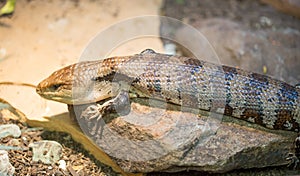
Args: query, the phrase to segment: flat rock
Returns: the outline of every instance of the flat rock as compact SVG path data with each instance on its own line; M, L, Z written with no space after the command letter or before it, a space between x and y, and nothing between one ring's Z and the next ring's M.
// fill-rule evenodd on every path
M88 105L74 106L75 115L82 129L88 137L113 159L124 171L131 173L140 172L144 173L149 172L160 171L175 172L185 170L207 171L217 173L221 173L235 169L248 168L259 168L271 166L287 165L285 158L293 146L293 141L296 137L296 133L271 130L243 121L204 112L199 115L192 113L192 110L184 109L184 112L178 111L178 108L173 105L166 105L166 109L146 106L136 102L131 103L131 111L128 115L120 116L113 114L108 115L102 118L94 118L86 121L81 115L85 110Z

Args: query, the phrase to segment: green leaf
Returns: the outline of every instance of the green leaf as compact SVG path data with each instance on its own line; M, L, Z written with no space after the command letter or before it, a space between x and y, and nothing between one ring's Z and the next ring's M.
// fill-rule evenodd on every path
M7 0L6 4L0 9L0 16L10 14L14 12L16 0Z

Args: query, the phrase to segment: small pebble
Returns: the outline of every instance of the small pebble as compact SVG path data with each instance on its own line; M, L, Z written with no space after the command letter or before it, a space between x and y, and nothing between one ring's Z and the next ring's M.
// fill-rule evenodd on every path
M9 161L8 152L4 150L0 150L0 176L13 176L15 171L15 169L11 164Z
M20 141L17 139L12 139L9 141L9 145L15 146L19 146L20 145Z
M53 164L60 160L62 153L62 145L55 141L43 140L41 141L40 141L32 143L29 144L29 147L32 148L33 157L32 158L33 161L36 162L40 161L45 164Z
M59 162L59 168L63 170L66 170L66 164L65 160L59 160L58 164Z
M3 124L5 125L0 125L0 139L3 138L10 136L12 136L16 138L21 136L21 131L19 127L20 126L18 126L14 124Z
M27 141L27 138L25 136L21 138L23 141Z

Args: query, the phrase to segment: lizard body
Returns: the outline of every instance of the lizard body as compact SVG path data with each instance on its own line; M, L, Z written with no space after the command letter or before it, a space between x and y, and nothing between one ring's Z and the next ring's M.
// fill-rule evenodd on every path
M44 98L68 104L82 104L100 101L109 98L116 96L124 87L138 96L143 97L151 97L184 106L220 113L237 118L256 123L271 129L279 129L295 131L299 131L300 117L300 90L296 87L270 77L227 66L220 66L203 61L191 58L167 55L156 53L151 50L146 50L141 53L133 56L113 57L98 61L90 61L82 62L68 66L57 71L41 82L37 87L37 92Z

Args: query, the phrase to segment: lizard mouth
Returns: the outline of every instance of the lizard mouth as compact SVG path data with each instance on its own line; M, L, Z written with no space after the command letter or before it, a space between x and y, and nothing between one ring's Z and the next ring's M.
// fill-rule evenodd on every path
M72 101L72 99L68 96L64 96L62 95L58 96L56 92L56 94L54 94L51 92L47 92L39 90L35 91L42 97L46 99L55 101L68 104L73 104Z
M72 101L72 97L68 91L52 91L52 89L42 88L42 87L38 85L36 89L36 93L40 95L42 97L46 99L55 101L68 104L73 104Z

